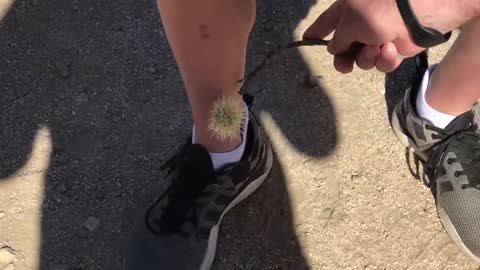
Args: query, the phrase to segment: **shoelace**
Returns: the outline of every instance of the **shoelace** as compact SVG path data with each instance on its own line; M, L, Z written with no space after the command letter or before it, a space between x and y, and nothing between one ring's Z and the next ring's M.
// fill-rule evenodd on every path
M441 139L437 144L433 146L433 150L430 157L426 163L426 167L425 172L429 179L429 187L433 187L435 182L432 182L438 172L436 169L437 165L443 162L444 152L453 140L462 141L470 151L465 151L470 158L462 158L462 160L458 160L458 158L448 158L446 163L451 164L455 162L462 162L463 171L455 171L453 176L459 177L468 173L469 176L475 176L475 178L471 177L468 177L469 184L465 184L460 187L464 189L469 188L474 188L480 190L480 179L476 176L480 176L480 134L476 133L477 128L477 124L473 124L468 127L451 133L448 133L443 130L428 124L425 128L436 132L439 134L433 134L432 139Z
M201 207L197 200L200 196L208 195L204 191L207 186L215 181L215 179L209 179L206 181L200 181L200 178L193 181L184 175L184 171L191 162L186 154L187 149L183 149L176 154L162 165L161 170L166 172L165 178L174 172L172 183L168 189L150 206L145 215L145 222L149 230L154 234L162 236L176 234L186 236L187 232L182 231L182 227L185 222L189 222L195 226L198 225L197 213L194 209ZM164 199L168 200L167 206L162 209L161 214L156 213L155 210Z

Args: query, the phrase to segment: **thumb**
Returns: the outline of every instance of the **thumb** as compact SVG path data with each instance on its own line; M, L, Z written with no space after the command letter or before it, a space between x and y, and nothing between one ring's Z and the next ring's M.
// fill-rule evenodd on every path
M400 65L403 60L403 59L400 55L395 45L391 42L386 42L388 43L383 44L381 48L380 56L377 59L375 64L378 70L382 72L390 72L394 70Z
M331 5L328 9L319 16L316 20L305 32L303 36L304 39L323 39L335 30L341 17L342 8L343 4L343 0L338 0Z

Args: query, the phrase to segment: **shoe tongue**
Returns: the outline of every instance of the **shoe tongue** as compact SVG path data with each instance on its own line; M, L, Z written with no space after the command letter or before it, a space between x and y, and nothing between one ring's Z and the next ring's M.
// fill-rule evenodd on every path
M473 123L474 117L473 112L472 114L471 110L460 115L453 120L445 129L446 131L450 131L452 132L468 128Z
M185 155L189 159L188 169L192 171L188 172L193 175L197 174L198 177L210 176L214 175L214 169L209 152L201 145L197 144L190 144L186 150Z

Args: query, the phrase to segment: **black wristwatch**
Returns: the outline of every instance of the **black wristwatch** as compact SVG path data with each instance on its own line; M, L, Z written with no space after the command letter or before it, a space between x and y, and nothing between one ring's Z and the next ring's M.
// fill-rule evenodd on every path
M435 29L423 26L418 20L412 8L409 0L396 0L397 4L399 10L403 20L408 28L414 42L417 46L425 48L433 47L445 42L448 41L451 35L451 32L446 33L445 35Z

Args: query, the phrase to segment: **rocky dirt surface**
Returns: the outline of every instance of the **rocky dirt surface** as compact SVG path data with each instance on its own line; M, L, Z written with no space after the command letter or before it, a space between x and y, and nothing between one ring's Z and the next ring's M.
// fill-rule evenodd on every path
M129 233L152 197L152 188L159 180L161 164L190 131L191 123L186 97L153 0L122 1L0 0L0 15L6 14L0 28L0 270L46 269L51 270L123 269L125 245ZM414 70L412 64L407 62L396 72L386 76L380 73L359 71L343 76L332 70L332 59L323 48L304 48L284 53L247 85L247 91L257 96L255 108L275 149L276 165L270 178L257 193L229 214L222 225L217 257L213 269L480 269L451 242L439 223L432 195L410 172L405 149L396 141L389 127L388 112L400 97ZM298 38L311 21L333 1L318 0L261 0L259 4L258 17L249 50L248 68L255 66L270 49ZM438 60L449 44L431 53Z

